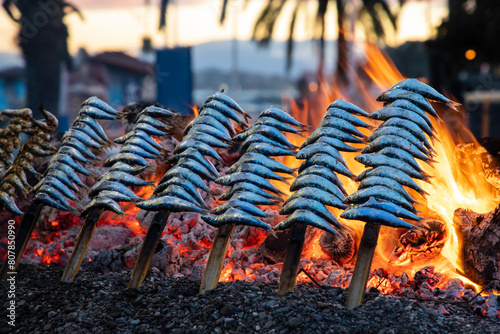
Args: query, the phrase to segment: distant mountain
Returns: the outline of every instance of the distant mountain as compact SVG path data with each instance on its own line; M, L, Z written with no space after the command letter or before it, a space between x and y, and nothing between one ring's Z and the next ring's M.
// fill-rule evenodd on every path
M269 46L265 48L259 47L256 42L239 40L238 42L238 57L239 71L260 74L285 76L286 42L271 42ZM231 71L232 41L214 41L193 46L193 70L197 72L209 69L216 69L224 71ZM291 78L297 78L305 72L311 72L317 70L318 57L315 43L311 41L303 41L294 43L293 65L290 74ZM326 50L326 63L327 70L332 69L334 46L332 41L327 41Z

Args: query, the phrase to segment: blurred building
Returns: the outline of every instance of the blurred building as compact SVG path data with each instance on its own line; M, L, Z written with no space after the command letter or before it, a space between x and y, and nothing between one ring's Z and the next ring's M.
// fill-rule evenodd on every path
M25 105L26 91L26 85L24 79L24 68L16 66L17 67L13 67L0 70L0 110L11 108L21 108Z

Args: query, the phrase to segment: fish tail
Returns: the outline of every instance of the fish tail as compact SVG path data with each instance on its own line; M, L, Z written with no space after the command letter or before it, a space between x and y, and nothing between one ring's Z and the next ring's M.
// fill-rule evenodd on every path
M275 229L270 227L268 230L270 235L271 235L275 238L278 239L278 237L275 231L273 230Z
M463 106L459 103L454 101L449 101L451 102L446 103L446 105L457 112L461 111L458 109L462 107Z

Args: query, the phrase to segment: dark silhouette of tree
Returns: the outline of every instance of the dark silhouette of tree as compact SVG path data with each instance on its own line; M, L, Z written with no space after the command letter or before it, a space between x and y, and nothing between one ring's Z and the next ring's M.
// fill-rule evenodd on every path
M254 26L253 35L253 39L263 46L267 46L273 37L275 25L287 3L294 3L294 8L291 15L287 43L287 55L286 68L290 69L292 62L294 38L296 25L297 16L301 13L306 3L305 1L268 0L267 4L262 10ZM387 0L361 0L361 7L358 14L358 20L372 30L374 35L377 40L382 40L385 36L386 31L384 21L389 21L393 28L396 29L396 16L390 9ZM338 30L336 80L345 81L349 50L346 35L346 21L348 21L346 15L346 0L335 0L336 14ZM319 63L318 74L322 75L324 73L326 16L329 6L332 6L334 1L330 0L317 0L317 7L315 21L315 27L313 37L318 40L319 48ZM226 8L228 4L228 0L222 0L221 23L223 23L226 13ZM405 0L400 0L400 9Z
M79 11L72 5L62 0L3 0L3 6L10 18L19 24L20 30L17 37L17 41L26 63L27 107L36 112L41 104L58 117L62 66L71 64L67 46L68 30L63 21L64 16L72 11Z

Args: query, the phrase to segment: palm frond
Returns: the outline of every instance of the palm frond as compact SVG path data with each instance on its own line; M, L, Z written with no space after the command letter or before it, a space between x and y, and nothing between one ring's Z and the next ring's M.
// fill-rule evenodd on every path
M160 30L165 27L166 27L167 22L166 21L167 15L167 11L169 0L161 0L160 7L159 29Z
M301 5L301 1L298 1L294 9L290 23L289 30L289 35L287 40L286 57L286 70L288 71L291 69L292 63L294 36L295 26L296 20L300 5Z

